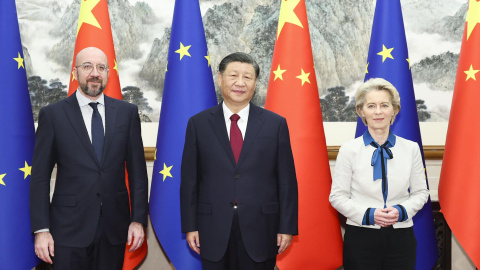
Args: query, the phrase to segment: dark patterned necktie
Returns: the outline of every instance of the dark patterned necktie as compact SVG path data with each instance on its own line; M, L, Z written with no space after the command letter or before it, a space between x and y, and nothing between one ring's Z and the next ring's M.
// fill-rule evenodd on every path
M89 104L93 109L91 128L92 144L94 148L96 154L99 161L100 163L102 160L102 155L104 143L104 130L101 116L98 110L98 103L96 102L89 103Z
M241 117L237 114L233 114L230 118L231 122L230 133L230 141L232 149L236 163L238 163L238 161L243 143L243 139L242 134L239 128L237 123L240 118Z

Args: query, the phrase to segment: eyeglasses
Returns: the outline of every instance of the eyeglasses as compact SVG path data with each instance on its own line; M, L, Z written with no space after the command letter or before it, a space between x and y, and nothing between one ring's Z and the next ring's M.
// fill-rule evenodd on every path
M82 71L83 71L86 73L90 73L93 71L94 67L94 65L90 63L84 63L75 67L77 68L81 67ZM105 73L108 69L108 65L98 64L95 66L98 73Z

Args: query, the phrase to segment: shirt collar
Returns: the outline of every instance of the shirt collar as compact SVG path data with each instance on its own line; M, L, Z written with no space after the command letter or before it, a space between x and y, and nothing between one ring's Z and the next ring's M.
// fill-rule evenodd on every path
M237 113L240 117L240 119L247 121L249 114L250 107L250 103L248 103L244 108ZM222 102L222 106L224 114L225 119L230 119L230 118L234 113L226 106L225 102Z
M376 143L371 135L367 129L363 135L363 138L365 146L369 145L373 142L375 142ZM387 139L390 145L388 146L391 147L395 146L396 140L396 136L391 132L389 132L389 135Z
M97 102L103 105L105 105L105 103L104 94L102 93L96 101L93 101L89 99L82 94L78 88L76 92L76 97L80 107L86 106L87 105L92 102Z

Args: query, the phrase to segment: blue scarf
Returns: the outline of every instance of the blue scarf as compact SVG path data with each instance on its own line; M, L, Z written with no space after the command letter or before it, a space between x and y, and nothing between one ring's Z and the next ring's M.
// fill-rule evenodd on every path
M394 146L396 142L396 136L390 132L386 142L382 145L377 144L367 130L364 134L363 138L365 146L370 145L376 148L372 155L371 166L373 166L373 180L382 179L382 190L384 201L384 207L386 207L386 202L388 194L387 168L387 160L393 158L393 154L389 148Z

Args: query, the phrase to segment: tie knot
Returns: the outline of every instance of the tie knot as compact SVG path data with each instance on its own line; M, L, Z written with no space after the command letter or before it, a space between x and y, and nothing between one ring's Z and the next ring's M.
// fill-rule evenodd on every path
M93 108L94 111L98 111L98 104L100 103L96 102L92 102L88 104Z
M241 118L240 117L238 114L234 114L230 117L231 121L237 122L235 121L237 121Z

